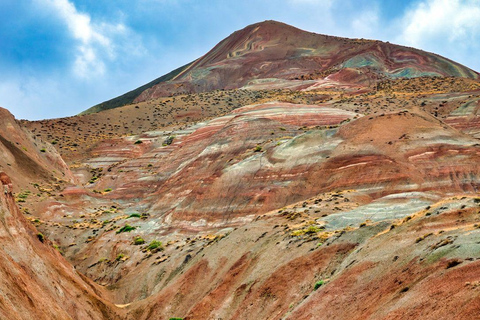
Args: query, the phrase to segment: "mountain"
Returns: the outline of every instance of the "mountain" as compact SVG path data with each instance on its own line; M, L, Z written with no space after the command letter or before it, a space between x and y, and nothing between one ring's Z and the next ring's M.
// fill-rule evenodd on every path
M364 87L385 79L408 78L426 76L446 77L451 76L479 79L478 73L441 56L415 49L378 41L359 39L350 39L310 33L276 21L266 21L251 25L230 35L202 57L155 80L123 95L95 106L82 113L87 114L160 97L171 95L243 88L282 88L315 89L331 86Z
M11 302L0 304L0 317L29 318L59 313L59 318L130 319L431 319L478 319L480 230L478 219L480 200L480 84L477 73L431 53L375 41L346 39L312 34L270 20L236 32L198 60L177 70L145 91L140 89L121 98L129 105L73 117L35 121L17 121L3 109L0 131L4 153L0 157L3 173L2 214L9 218L0 226L0 235L5 244L0 261L0 298ZM27 285L16 287L13 274L20 270L30 276L21 278Z

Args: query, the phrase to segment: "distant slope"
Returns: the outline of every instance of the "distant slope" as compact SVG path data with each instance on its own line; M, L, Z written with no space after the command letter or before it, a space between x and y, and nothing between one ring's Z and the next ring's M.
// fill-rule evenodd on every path
M266 21L248 26L241 30L235 32L223 40L205 55L197 60L130 92L86 110L83 114L91 113L122 106L127 104L175 94L182 94L205 92L220 89L233 89L240 88L255 89L282 88L299 89L323 87L330 85L350 87L354 86L367 87L385 79L412 78L425 76L458 77L479 79L478 73L464 66L438 55L416 49L373 40L343 38L312 33L275 21Z
M150 88L162 82L168 81L172 79L184 70L189 67L192 63L190 63L174 70L169 73L158 78L138 88L128 92L120 96L107 101L103 102L88 109L80 113L79 115L89 114L98 112L123 106L132 103L141 93Z

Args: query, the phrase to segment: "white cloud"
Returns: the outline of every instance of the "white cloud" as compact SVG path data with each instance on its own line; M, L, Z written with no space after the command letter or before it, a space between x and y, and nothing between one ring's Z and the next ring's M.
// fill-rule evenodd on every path
M465 60L474 62L471 57L470 60L465 52L474 53L473 48L479 48L478 39L480 36L480 1L476 0L425 0L410 9L406 11L400 23L403 30L396 40L400 43L407 45L421 48L442 54L447 55L453 59Z
M111 24L103 22L98 23L94 23L89 15L78 11L73 3L67 0L36 0L54 12L54 14L64 22L73 37L77 42L75 61L73 66L73 70L76 75L82 78L90 78L93 76L104 75L106 67L103 59L114 59L116 55L115 44L112 39L119 35L125 35L128 31L126 27L122 24Z
M433 37L442 37L446 35L448 41L452 41L473 39L480 34L480 2L472 0L461 1L459 0L428 0L419 4L414 8L405 14L404 22L406 26L401 36L408 44L414 45L418 45L427 39Z

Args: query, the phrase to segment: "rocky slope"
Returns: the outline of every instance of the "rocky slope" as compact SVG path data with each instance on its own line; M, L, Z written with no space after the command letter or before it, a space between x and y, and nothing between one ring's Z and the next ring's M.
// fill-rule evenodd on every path
M309 90L334 86L352 90L361 90L385 79L408 78L424 76L452 76L479 79L478 73L441 56L415 49L378 41L359 39L349 39L310 33L276 21L266 21L251 25L234 33L222 41L209 52L195 61L127 94L103 103L84 112L86 114L155 98L177 94L207 92L218 89L246 88L250 89L279 88L287 88L297 90Z
M15 192L20 188L31 188L33 183L39 184L43 182L73 182L73 176L64 161L51 144L45 142L41 138L34 135L24 127L19 124L8 110L0 108L0 151L2 155L0 158L0 170L3 170L7 175L11 176L15 186Z
M75 269L69 295L80 286L89 286L62 310L72 318L88 315L93 318L160 319L179 317L186 319L477 319L479 306L480 198L478 191L480 180L479 112L480 90L477 73L433 54L376 41L342 39L308 33L276 22L263 22L234 33L197 61L178 70L137 96L137 101L127 106L81 116L21 123L35 134L39 146L42 139L56 144L49 147L55 164L41 159L48 152L14 153L33 159L59 180L64 174L68 182L52 184L47 192L41 184L37 195L16 195L26 217L49 240L25 247L33 251L54 245ZM67 263L59 257L59 265L52 267L52 275L27 266L50 295L58 285L44 282ZM32 142L27 132L13 120L3 126L24 132L10 145ZM23 183L39 170L12 172ZM64 157L69 167L63 165L54 148ZM39 178L46 185L51 176ZM54 303L45 308L57 311ZM25 224L20 215L15 223ZM16 258L15 251L4 255Z
M329 278L350 259L354 260L351 249L369 242L388 231L383 242L394 241L392 225L409 223L413 216L425 219L433 214L472 208L470 219L455 231L457 237L474 225L479 172L477 166L480 149L476 139L453 128L416 107L407 110L392 106L390 112L366 116L326 105L300 105L278 102L272 102L236 108L231 114L173 132L155 131L136 136L106 140L94 149L84 165L92 168L95 179L84 178L86 188L69 188L63 191L62 196L41 206L39 227L61 247L67 257L85 274L111 289L117 304L131 303L127 308L132 318L160 318L178 315L189 315L194 319L213 317L248 318L252 314L262 314L273 319L284 317L309 295L315 282ZM274 278L289 276L291 291L279 293L272 282ZM426 242L415 240L429 233L425 229L416 227L411 237L420 252ZM252 267L238 278L229 280L238 263ZM153 241L163 241L163 250L148 249ZM315 258L332 262L312 265L309 256L315 252ZM451 257L458 257L467 263L476 257L455 253ZM295 273L298 283L294 284L291 272ZM371 257L362 257L362 263L367 263ZM475 251L473 243L468 243L469 250ZM443 268L443 259L435 268ZM413 254L403 259L416 259ZM435 232L442 234L440 226Z
M90 280L80 274L52 247L47 238L27 222L16 205L12 192L13 186L11 180L4 172L0 172L1 191L0 196L0 237L2 245L0 251L0 319L106 319L115 317L114 306L105 299L108 295Z

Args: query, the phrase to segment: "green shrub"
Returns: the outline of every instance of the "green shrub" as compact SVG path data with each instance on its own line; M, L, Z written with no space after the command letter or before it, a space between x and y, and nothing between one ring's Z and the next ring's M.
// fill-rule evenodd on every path
M104 191L105 193L110 192L113 190L110 188L106 188Z
M320 280L316 282L314 286L314 289L315 291L319 288L324 284L324 280Z
M260 146L256 146L254 150L254 152L261 152L262 151L262 147Z
M139 236L138 236L134 238L134 245L141 245L145 243L145 240Z
M25 199L32 193L28 190L26 190L22 192L17 195L17 198L21 199Z
M125 257L125 255L121 253L122 254L120 254L116 257L116 261L120 261L121 260Z
M147 250L150 251L156 251L163 250L162 243L162 242L156 240L152 240L148 246L147 245Z
M43 153L47 152L46 151L46 150L47 149L43 148L39 150Z
M139 218L142 216L138 213L133 213L127 218Z
M134 230L137 228L132 226L131 226L127 224L124 226L116 232L117 234L125 232L129 232Z
M38 233L37 236L38 240L43 243L45 240L45 238L43 234L42 233Z
M314 234L320 232L323 228L311 225L306 229L305 234Z
M162 145L164 146L171 145L173 143L174 137L175 136L169 136L163 143Z

